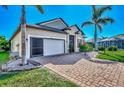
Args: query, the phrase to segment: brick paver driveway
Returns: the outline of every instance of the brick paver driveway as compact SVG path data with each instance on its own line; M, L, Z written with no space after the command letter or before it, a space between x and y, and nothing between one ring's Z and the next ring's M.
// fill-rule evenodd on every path
M43 65L46 67L50 69L64 77L80 85L81 86L112 86L124 86L124 64L122 63L113 63L109 64L105 63L106 64L101 63L97 63L89 61L83 58L82 59L82 54L72 54L74 55L59 56L54 58L53 57L51 62L48 62L45 64ZM50 61L50 59L48 60Z

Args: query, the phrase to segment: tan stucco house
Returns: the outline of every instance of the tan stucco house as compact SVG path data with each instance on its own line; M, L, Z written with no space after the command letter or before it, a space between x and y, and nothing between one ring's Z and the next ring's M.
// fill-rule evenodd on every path
M32 25L28 25L27 23L26 28L25 36L26 40L26 58L29 58L37 56L44 56L55 55L67 53L72 52L79 52L79 45L84 43L84 34L79 28L77 25L69 26L67 24L62 18L57 18L55 19L44 22L39 23ZM20 57L22 56L21 51L21 30L20 26L15 33L13 35L10 40L11 44L11 52L18 52L18 53Z

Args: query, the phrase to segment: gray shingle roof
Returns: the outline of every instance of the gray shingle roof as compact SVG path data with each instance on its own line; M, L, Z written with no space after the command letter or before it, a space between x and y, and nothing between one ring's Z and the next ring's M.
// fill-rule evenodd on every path
M61 29L58 29L50 27L43 25L26 25L29 27L37 28L38 29L47 30L55 32L64 33L66 34L66 32Z

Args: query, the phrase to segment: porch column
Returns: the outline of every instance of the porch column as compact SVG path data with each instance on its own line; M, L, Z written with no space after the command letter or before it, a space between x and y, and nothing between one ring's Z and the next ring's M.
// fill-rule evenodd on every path
M77 34L75 34L74 37L74 52L78 52L77 46L78 48L77 43Z
M66 46L65 51L67 53L69 53L69 34L67 34L65 44L66 42L66 45L65 48Z

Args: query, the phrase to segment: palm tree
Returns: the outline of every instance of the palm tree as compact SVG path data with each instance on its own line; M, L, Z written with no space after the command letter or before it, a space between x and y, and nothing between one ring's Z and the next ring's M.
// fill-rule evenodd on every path
M90 21L87 21L82 24L82 27L86 26L93 25L95 30L94 31L94 42L95 50L97 50L97 30L99 30L101 32L103 28L103 26L109 23L111 23L111 25L114 21L111 17L103 16L104 13L108 10L112 10L111 6L105 6L98 8L97 9L95 5L93 5L92 8L92 17Z
M25 64L27 60L26 59L26 44L25 46L26 42L25 44L26 40L25 38L26 24L25 11L25 6L23 5L21 5L22 10L21 21L21 46L22 50L21 48L22 52L22 64L24 65ZM42 6L38 5L33 6L36 7L39 11L40 13L44 13ZM2 6L6 9L8 9L8 6L4 5Z

